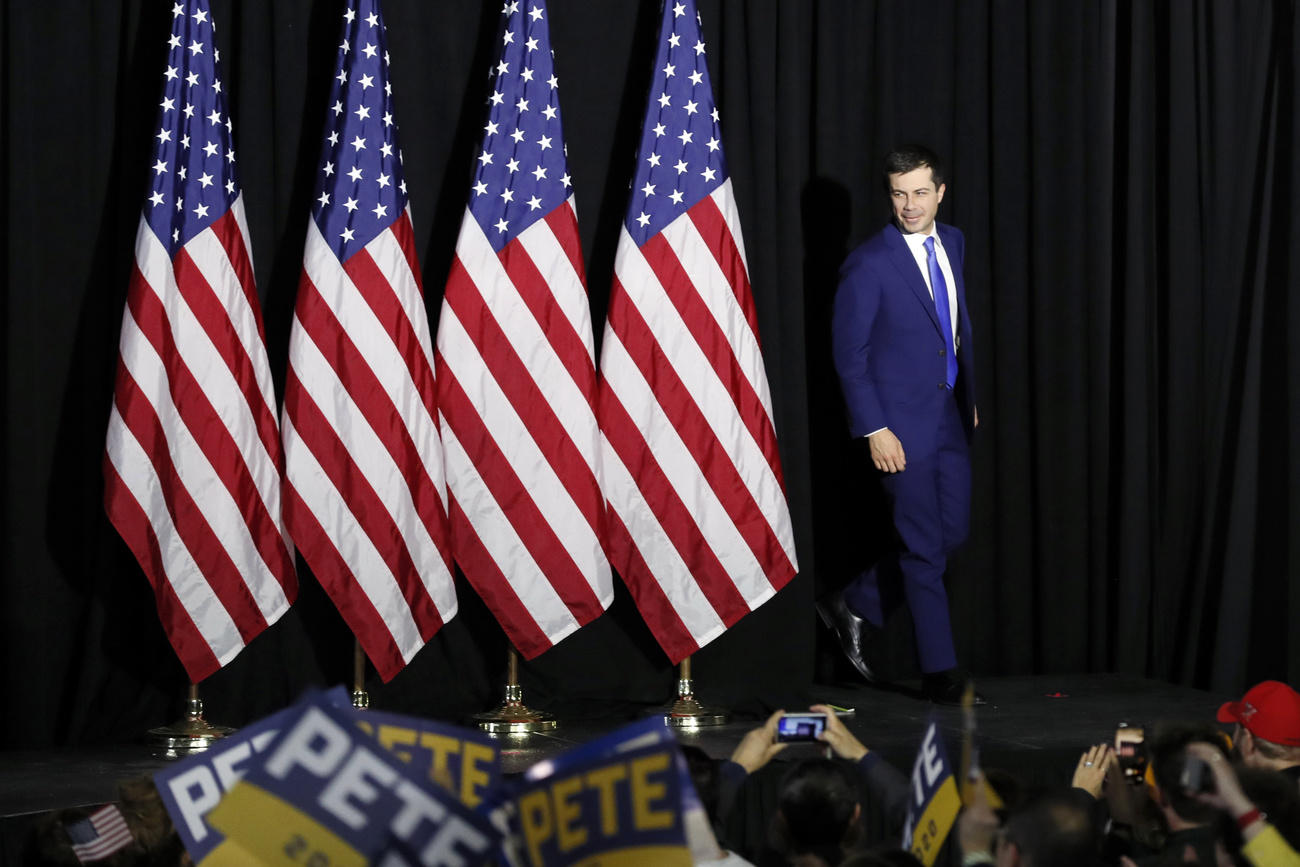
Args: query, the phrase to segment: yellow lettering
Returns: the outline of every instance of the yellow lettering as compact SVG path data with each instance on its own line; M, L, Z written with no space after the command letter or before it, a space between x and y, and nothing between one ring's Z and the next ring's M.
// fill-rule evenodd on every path
M463 742L460 797L463 804L472 808L477 806L482 800L480 793L486 788L490 775L483 769L492 762L496 752L492 747L472 742Z
M528 850L531 856L531 864L544 864L540 849L541 843L553 834L553 820L546 791L540 790L528 793L519 800L520 823Z
M449 757L460 752L461 743L458 739L429 732L424 732L421 737L420 745L430 749L433 755L430 771L430 778L445 789L452 792L451 775L449 765Z
M415 729L387 725L380 725L377 737L381 745L391 752L402 761L409 764L414 759L409 751L394 748L400 746L415 746L417 733Z
M659 753L632 760L630 771L634 824L637 829L658 829L671 827L675 817L673 810L653 810L651 805L653 800L664 798L666 786L663 782L652 782L648 779L651 774L663 771L669 764L671 757L668 753Z
M614 784L626 778L626 765L620 764L595 770L585 774L585 781L587 786L598 790L600 794L600 810L602 834L607 837L617 834L617 796Z
M557 842L561 851L569 851L582 845L587 842L588 834L586 828L579 825L575 827L574 822L581 818L581 804L572 800L573 796L583 789L582 779L578 777L571 777L555 783L550 787L553 800Z

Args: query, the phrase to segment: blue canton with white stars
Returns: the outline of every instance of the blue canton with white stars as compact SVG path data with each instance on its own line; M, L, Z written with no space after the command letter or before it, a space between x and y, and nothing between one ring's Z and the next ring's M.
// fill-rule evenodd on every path
M392 89L388 79L389 56L386 46L386 35L378 0L350 0L344 16L338 63L327 114L325 141L317 177L321 188L312 214L327 244L341 261L347 260L390 226L406 209L407 197L393 112Z
M502 49L499 62L491 71L493 86L489 99L490 111L470 193L469 207L495 251L499 251L519 234L569 198L570 179L567 171L558 98L558 82L554 73L546 6L541 0L510 1L503 8L504 21L500 40Z
M704 43L694 0L665 0L655 74L652 82L626 227L638 247L721 185L727 177L717 112L707 68Z
M214 26L206 0L175 3L162 102L160 107L150 191L143 210L151 229L165 245L173 258L181 247L227 212L239 194L229 116L226 110L219 69L219 55L214 42Z

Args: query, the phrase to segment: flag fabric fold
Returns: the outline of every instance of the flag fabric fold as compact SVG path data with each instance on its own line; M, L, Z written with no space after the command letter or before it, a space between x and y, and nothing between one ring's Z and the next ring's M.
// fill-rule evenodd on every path
M402 669L457 609L447 538L447 507L441 443L437 426L432 345L397 138L385 32L378 0L350 0L346 9L317 180L318 194L309 225L291 335L283 419L286 523L302 555L347 622L385 682Z
M601 356L600 424L604 439L603 462L609 556L663 649L675 663L691 654L769 598L795 575L797 563L739 218L727 169L699 20L693 0L665 2L660 37L629 207L619 242Z
M119 358L104 461L106 511L152 583L164 629L193 683L225 666L250 640L285 613L298 591L291 550L281 517L281 445L243 202L211 15L206 0L175 2L148 196L143 206L119 344Z
M593 337L574 200L568 173L546 7L542 0L505 3L500 41L501 53L492 73L488 116L439 318L437 341L438 406L444 443L454 558L524 658L532 658L599 615L612 600L612 577L601 543L603 516Z

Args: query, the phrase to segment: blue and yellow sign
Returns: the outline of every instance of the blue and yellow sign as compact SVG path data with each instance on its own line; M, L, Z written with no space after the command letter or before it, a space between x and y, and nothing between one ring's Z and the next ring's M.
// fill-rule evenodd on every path
M354 712L317 701L297 705L275 738L206 818L227 839L204 860L203 865L267 864L286 865L442 864L477 864L483 862L499 843L499 833L484 819L428 778L428 773L391 755L375 738L358 728Z
M605 867L628 865L691 865L693 861L686 842L682 808L682 785L675 741L649 736L647 745L618 750L637 738L624 738L621 745L614 742L616 738L566 754L530 774L513 799L512 829L521 862L538 867L553 865L601 865Z
M221 843L223 836L208 824L206 816L243 775L256 758L275 738L283 722L293 715L295 708L287 708L214 743L208 750L155 773L154 782L182 841L196 865ZM348 706L348 695L341 686L317 696L321 701L338 706Z
M499 781L501 771L498 745L489 735L421 718L374 711L367 711L356 715L356 724L376 739L382 747L417 770L426 774L430 780L458 797L469 808L478 807Z
M961 800L952 769L935 721L931 720L927 728L912 771L911 789L902 847L910 851L928 867L933 864L961 809Z

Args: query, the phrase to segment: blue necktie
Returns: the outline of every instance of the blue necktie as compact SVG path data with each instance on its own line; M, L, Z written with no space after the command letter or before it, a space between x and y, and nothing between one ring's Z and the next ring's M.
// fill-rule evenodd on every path
M947 363L946 376L947 385L950 389L955 386L958 368L952 334L951 317L947 285L936 256L935 247L935 238L932 236L925 239L924 244L927 254L927 263L936 311L946 345L945 354Z

